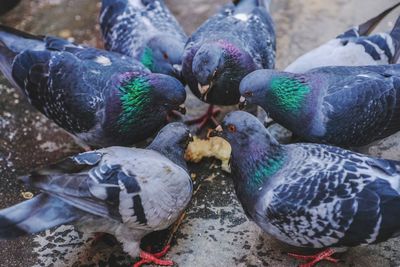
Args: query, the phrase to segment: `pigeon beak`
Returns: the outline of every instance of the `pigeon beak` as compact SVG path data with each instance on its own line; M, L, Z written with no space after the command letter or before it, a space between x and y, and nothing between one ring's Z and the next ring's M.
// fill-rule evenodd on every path
M185 145L186 149L190 143L194 141L194 139L191 133L189 131L188 138L186 140Z
M202 84L198 83L198 89L201 95L201 99L205 101L206 101L208 92L209 92L212 87L212 82L210 82L210 83L206 85L200 85Z
M199 82L198 84L198 89L201 95L203 95L207 93L211 86L210 84L204 85L202 86Z
M180 74L182 70L182 65L180 64L173 64L172 66L175 71L175 72Z
M208 138L213 137L217 137L215 136L222 137L223 133L223 129L221 125L218 125L215 129L210 131L207 136Z
M183 115L187 114L186 113L186 108L184 104L182 104L178 106L175 110L182 114Z
M193 142L194 140L193 136L190 132L189 134L189 142Z
M245 97L241 96L239 100L239 108L240 110L244 109L247 105L247 101Z

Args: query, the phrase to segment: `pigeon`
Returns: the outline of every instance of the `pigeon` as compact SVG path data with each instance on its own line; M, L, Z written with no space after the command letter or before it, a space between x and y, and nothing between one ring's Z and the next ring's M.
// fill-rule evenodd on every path
M184 111L182 106L186 97L186 93L182 84L176 79L167 75L152 73L139 62L131 58L112 52L76 45L60 38L49 36L36 36L0 25L0 69L9 81L24 94L32 105L38 110L61 127L74 136L81 142L92 147L105 147L115 145L131 145L151 136L166 123L167 114L172 110L179 110Z
M21 0L0 0L0 15L2 15L10 11L11 10L19 4Z
M280 124L302 139L313 142L331 144L344 147L357 147L369 144L376 140L384 138L400 130L400 64L367 66L352 67L340 66L324 67L313 69L303 74L299 74L270 70L258 70L246 76L240 84L241 100L241 106L251 103L261 106L273 120Z
M153 255L140 249L140 241L146 234L158 230L166 229L175 221L184 210L192 196L192 181L186 170L187 166L183 158L185 150L192 137L187 127L182 123L171 123L164 127L147 149L132 148L115 146L83 153L73 156L42 170L35 171L20 179L27 185L37 189L42 192L31 199L0 211L0 239L13 239L24 235L37 233L53 227L65 224L74 224L78 230L89 233L108 233L113 235L122 243L124 251L134 258L139 257L143 259L134 266L152 262L161 265L173 265L172 261L159 259L163 255L157 254Z
M237 111L227 114L220 126L209 135L222 137L230 143L232 149L231 156L231 170L236 194L248 217L267 233L288 244L299 247L325 249L323 252L310 256L290 254L301 259L310 259L310 262L300 266L309 267L324 259L335 262L338 261L330 256L349 247L378 243L398 235L400 228L400 162L375 158L336 147L320 144L303 143L284 145L279 144L259 120L248 112Z
M182 73L192 92L204 102L215 105L233 105L238 103L240 97L239 90L239 83L245 75L257 69L268 68L274 68L275 62L275 35L274 24L269 13L269 0L240 0L224 6L221 11L204 22L190 37L185 47L182 66ZM211 106L205 115L192 122L201 122L201 127L215 115Z
M187 40L187 36L175 18L166 5L163 0L103 0L101 9L100 22L101 29L105 43L105 49L120 53L135 58L141 62L154 73L160 73L172 76L181 80L182 58L185 44Z
M387 9L375 17L360 25L350 29L331 40L312 50L296 59L293 63L286 67L285 71L296 73L302 73L314 68L325 66L353 66L389 64L396 63L400 55L400 16L396 21L393 28L390 33L378 33L369 35L381 20L391 11L400 5L400 3L398 3Z

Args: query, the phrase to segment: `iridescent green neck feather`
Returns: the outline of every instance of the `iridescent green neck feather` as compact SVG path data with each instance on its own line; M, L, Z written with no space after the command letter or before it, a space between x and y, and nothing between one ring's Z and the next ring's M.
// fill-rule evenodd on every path
M273 104L279 107L279 109L285 112L296 112L300 110L308 93L310 92L310 87L295 78L283 77L274 77L271 82L271 92L270 101L273 101Z
M256 165L254 171L250 175L250 179L247 180L247 184L246 188L251 192L255 192L259 190L269 178L278 172L283 166L285 161L285 157L282 153L278 152L278 153L271 156L258 162L260 163Z
M154 62L153 57L153 53L151 49L147 47L146 47L143 52L140 59L141 63L147 67L147 68L152 69Z
M137 123L146 111L145 110L148 105L150 101L150 95L149 97L150 87L149 82L142 78L135 78L126 83L119 88L121 92L120 101L121 101L122 111L119 117L118 122L120 126L121 131L125 132L129 131L131 125Z

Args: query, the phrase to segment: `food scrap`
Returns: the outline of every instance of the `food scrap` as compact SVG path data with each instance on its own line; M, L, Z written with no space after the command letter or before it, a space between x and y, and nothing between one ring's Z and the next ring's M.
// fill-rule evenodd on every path
M221 160L221 169L230 173L229 160L231 152L231 148L228 142L223 139L219 137L212 137L208 139L200 139L194 136L194 141L190 143L186 151L185 158L188 161L196 163L201 161L205 157L214 157Z

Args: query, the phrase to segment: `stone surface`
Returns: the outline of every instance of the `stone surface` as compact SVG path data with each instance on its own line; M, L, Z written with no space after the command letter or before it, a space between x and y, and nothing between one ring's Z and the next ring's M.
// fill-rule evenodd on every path
M286 256L286 252L298 251L271 238L246 218L235 196L229 175L219 170L217 161L207 160L190 166L200 186L187 212L185 220L173 240L171 251L167 256L181 266L295 266L298 262ZM23 200L22 193L27 190L17 184L16 177L30 170L55 161L81 150L73 142L72 138L36 111L0 75L0 209ZM392 0L375 1L371 0L333 0L329 1L311 0L296 1L286 0L274 0L271 9L276 24L278 41L277 66L280 70L298 56L338 34L350 26L363 22L385 8L398 1ZM63 226L44 232L37 236L11 241L0 241L0 266L128 266L132 261L121 250L115 240L108 238L91 245L92 237L75 232L71 226ZM0 18L0 22L39 34L53 34L98 47L102 46L97 23L99 4L92 0L22 0L21 4L7 15ZM400 266L400 239L393 239L382 244L360 248L355 248L339 256L342 260L341 266ZM226 1L220 0L215 1L197 0L184 1L176 0L167 0L167 3L178 17L187 32L191 32ZM365 153L400 160L399 133L362 150ZM198 115L207 107L192 97L187 100L191 118ZM395 19L393 14L380 25L377 30L388 30ZM324 263L318 266L333 266Z

